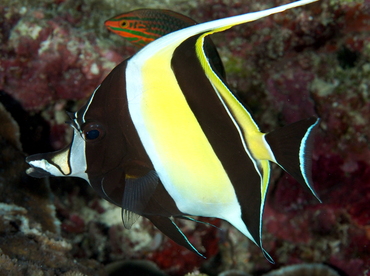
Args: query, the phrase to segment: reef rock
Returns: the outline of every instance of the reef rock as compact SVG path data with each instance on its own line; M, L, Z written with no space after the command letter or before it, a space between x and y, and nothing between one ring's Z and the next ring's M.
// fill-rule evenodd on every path
M25 156L20 149L18 125L0 103L0 120L1 124L0 135L0 259L0 275L46 275L68 275L64 273L95 275L104 275L103 267L94 260L84 260L76 261L71 254L72 244L61 237L60 223L55 216L55 209L52 199L52 195L45 180L33 179L25 175L26 164L24 160Z

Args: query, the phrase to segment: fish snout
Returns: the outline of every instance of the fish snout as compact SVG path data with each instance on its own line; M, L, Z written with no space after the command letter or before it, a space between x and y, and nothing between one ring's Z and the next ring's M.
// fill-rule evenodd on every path
M43 169L38 167L36 167L29 163L31 167L26 170L26 172L29 176L37 178L44 178L50 176L51 176L51 174ZM26 159L27 163L29 162Z
M26 157L26 161L31 167L26 170L26 172L29 176L40 178L50 176L67 176L71 174L71 169L69 163L69 156L70 148L69 146L61 150L54 152L37 154Z
M109 30L112 31L114 31L114 28L120 28L122 27L118 24L120 23L116 21L112 21L108 20L104 22L105 27Z

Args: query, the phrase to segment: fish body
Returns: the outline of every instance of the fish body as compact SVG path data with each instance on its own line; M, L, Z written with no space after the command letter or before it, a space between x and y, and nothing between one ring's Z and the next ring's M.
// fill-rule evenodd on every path
M139 48L141 48L158 38L175 31L181 29L197 24L197 22L188 17L170 10L156 9L139 9L112 17L104 23L109 30L123 37Z
M72 143L61 151L31 156L25 160L32 166L26 172L34 177L53 176L75 176L85 179L104 198L122 208L122 216L125 227L129 229L139 216L145 216L161 231L175 241L196 253L202 255L188 240L175 223L173 218L185 218L189 215L215 217L226 220L260 247L268 260L274 262L262 246L262 214L270 177L270 162L275 162L316 195L312 187L310 150L312 145L312 134L319 120L313 117L297 122L269 133L262 133L250 113L236 98L230 90L225 80L215 71L205 53L204 47L205 39L208 35L291 8L310 3L315 0L305 0L263 11L246 14L195 25L170 33L151 42L137 53L117 66L94 92L86 104L77 112L71 115L70 125L75 129Z

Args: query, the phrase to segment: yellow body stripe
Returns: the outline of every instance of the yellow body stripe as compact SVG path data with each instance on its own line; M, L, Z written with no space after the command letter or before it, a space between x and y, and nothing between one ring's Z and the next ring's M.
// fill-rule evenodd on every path
M158 172L165 172L173 187L165 187L179 196L177 198L171 193L180 210L201 204L224 206L236 200L236 196L232 185L221 163L201 128L196 118L187 103L182 91L179 86L170 64L174 49L166 51L162 51L147 60L142 68L143 76L145 80L143 88L144 94L141 106L141 111L144 115L145 127L154 143L155 150L158 154L162 167ZM206 215L198 212L194 215ZM152 74L155 67L156 74ZM212 215L216 214L212 209Z

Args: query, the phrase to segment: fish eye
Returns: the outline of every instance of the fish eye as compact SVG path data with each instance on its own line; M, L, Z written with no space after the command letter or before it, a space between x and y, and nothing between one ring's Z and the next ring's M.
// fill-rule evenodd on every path
M127 25L127 21L122 21L120 25L122 26L120 27L125 27Z
M98 138L100 134L100 131L96 129L92 129L94 130L87 131L85 134L85 138L88 140L94 140Z
M87 141L97 141L104 137L104 133L105 134L103 129L99 124L91 123L92 124L88 124L83 127L83 131L84 139Z

